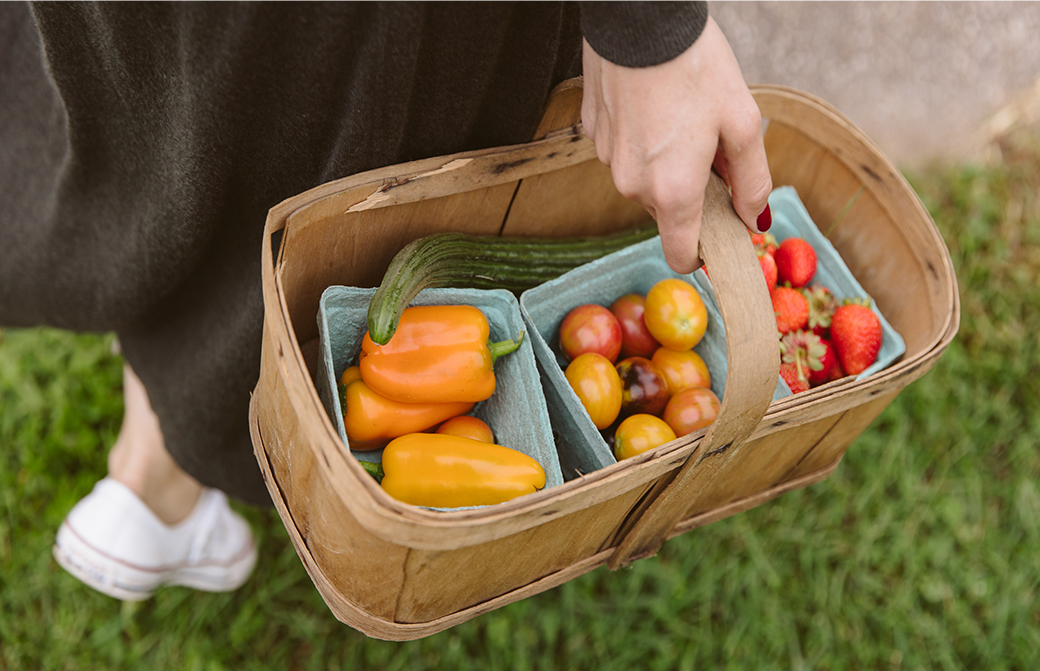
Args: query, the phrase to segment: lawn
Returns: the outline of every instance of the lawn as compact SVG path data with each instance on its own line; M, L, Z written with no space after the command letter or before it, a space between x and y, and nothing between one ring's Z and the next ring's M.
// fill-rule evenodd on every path
M141 605L123 604L85 588L59 568L49 554L54 534L66 512L105 472L105 454L121 418L121 362L110 335L77 335L50 330L0 330L0 669L563 669L918 669L1040 669L1040 214L1040 151L1030 134L1004 142L1004 160L990 165L938 166L909 176L947 241L959 278L963 310L960 334L933 370L906 389L854 444L831 479L668 542L658 556L612 573L603 567L570 583L417 642L376 642L337 622L316 593L273 510L246 509L261 542L260 562L252 580L236 594L211 595L170 587Z

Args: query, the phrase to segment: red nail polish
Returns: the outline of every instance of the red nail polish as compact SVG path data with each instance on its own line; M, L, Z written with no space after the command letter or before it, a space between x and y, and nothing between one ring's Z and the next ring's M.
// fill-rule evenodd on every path
M772 222L771 211L769 205L767 204L764 210L758 215L756 223L759 232L764 233L770 229Z

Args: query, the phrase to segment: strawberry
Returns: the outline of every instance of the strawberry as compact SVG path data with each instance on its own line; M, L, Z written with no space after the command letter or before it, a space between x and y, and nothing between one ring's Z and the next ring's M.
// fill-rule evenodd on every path
M806 298L809 306L809 317L808 326L818 335L822 338L828 337L832 316L840 303L830 290L825 287L817 285L810 287L805 287L800 290Z
M812 280L817 268L817 257L815 251L808 242L800 238L788 238L781 243L775 254L775 258L778 269L778 280L781 284L788 283L796 289L805 286Z
M792 393L796 394L811 389L807 379L799 378L797 369L794 363L782 363L779 370L780 374L787 383Z
M778 279L777 267L774 258L767 253L759 252L759 261L766 281L767 287L771 294L776 287Z
M837 308L832 318L831 329L832 340L842 367L848 375L857 375L875 362L882 343L882 331L879 319L868 306L856 303L847 303Z
M820 338L821 345L824 349L824 353L820 358L821 367L820 370L811 370L808 376L808 380L811 386L815 387L840 378L845 377L832 342L824 338Z
M798 290L788 287L778 287L771 294L773 308L776 315L778 331L783 334L800 329L805 328L808 322L809 314L808 303L805 298Z
M751 236L756 251L760 256L763 252L773 257L778 249L778 243L775 237L769 233L752 233Z
M823 370L821 358L827 353L819 337L810 331L798 330L785 334L781 339L780 347L782 365L792 365L797 386L809 387L812 375ZM785 379L794 391L789 375Z

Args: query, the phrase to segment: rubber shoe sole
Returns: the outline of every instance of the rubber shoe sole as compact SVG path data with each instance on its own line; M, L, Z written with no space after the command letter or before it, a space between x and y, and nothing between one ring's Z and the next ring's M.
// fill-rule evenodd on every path
M151 597L158 588L167 585L178 585L209 592L221 592L232 591L242 586L253 572L257 558L256 548L251 544L247 550L227 563L195 566L185 565L153 568L139 566L114 558L80 538L70 526L63 523L53 550L53 556L62 568L88 586L111 597L126 601L140 601Z

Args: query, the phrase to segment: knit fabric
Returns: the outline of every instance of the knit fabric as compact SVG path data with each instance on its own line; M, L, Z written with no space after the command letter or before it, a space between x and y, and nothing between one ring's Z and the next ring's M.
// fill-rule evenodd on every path
M707 2L595 2L582 2L581 30L585 38L598 55L618 65L635 68L653 66L677 57L695 42L705 27L708 16Z

